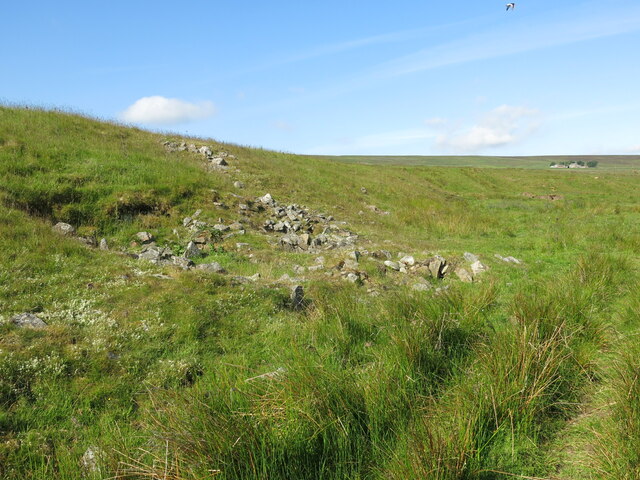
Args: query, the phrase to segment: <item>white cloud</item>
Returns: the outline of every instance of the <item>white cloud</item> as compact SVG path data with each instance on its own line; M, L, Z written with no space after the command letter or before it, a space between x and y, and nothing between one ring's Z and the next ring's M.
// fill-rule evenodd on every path
M534 132L539 127L539 111L530 108L519 106L502 105L487 113L474 125L440 134L436 140L436 146L448 151L471 153L480 151L485 149L506 146L520 141Z
M290 132L294 130L294 126L289 123L285 121L273 121L271 125L276 129L281 131Z
M200 119L208 118L214 114L216 110L214 104L208 101L193 103L178 99L159 96L152 96L139 99L120 114L120 119L126 122L137 123L170 125L184 123Z

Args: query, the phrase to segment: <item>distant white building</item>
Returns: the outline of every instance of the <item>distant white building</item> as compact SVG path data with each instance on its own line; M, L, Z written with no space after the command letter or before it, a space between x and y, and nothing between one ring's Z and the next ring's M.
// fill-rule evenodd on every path
M571 168L569 169L580 168L584 169L588 168L586 164L582 165L576 162L574 162L568 163L565 162L561 163L552 164L551 163L550 168L563 169Z

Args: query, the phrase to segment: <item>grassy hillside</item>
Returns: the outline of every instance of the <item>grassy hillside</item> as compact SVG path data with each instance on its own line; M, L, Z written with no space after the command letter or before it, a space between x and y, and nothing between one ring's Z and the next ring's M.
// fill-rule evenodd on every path
M0 479L124 478L129 479L377 479L638 478L640 426L635 337L639 330L640 191L635 170L562 171L363 164L250 149L207 140L156 134L67 114L0 107ZM282 235L262 229L273 210L257 200L268 192L282 205L297 204L335 218L313 226L310 236L317 240L322 229L356 238L355 244L313 252L281 248ZM196 264L219 263L227 272L216 273L135 259L146 248L135 234L149 231L157 244L181 255L194 235L182 220L197 211L207 225L242 223L244 234L214 233ZM213 168L201 154L166 149L164 142L203 144L228 155L229 168ZM460 280L453 269L471 269L464 252L474 253L488 269L468 284ZM20 328L13 319L28 312L46 322L45 328ZM383 264L410 254L418 262L405 273ZM434 277L428 266L437 254L447 259L450 270ZM59 221L75 226L75 234L67 237L51 229ZM290 297L292 285L304 286L305 301L297 305ZM85 244L105 238L108 251ZM517 258L521 263L505 262L494 255Z

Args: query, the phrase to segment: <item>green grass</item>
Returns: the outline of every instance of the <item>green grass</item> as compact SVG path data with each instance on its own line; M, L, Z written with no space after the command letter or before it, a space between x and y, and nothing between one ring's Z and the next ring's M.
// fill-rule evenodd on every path
M612 170L631 170L636 171L640 170L640 157L636 155L618 155L550 156L522 157L486 156L377 156L351 156L320 157L330 159L336 159L341 162L383 166L396 165L421 166L460 167L495 168L548 169L551 163L571 162L583 160L584 162L597 161L597 168L591 168L581 171L592 174L596 172Z
M535 166L548 159L513 159L499 168L397 164L299 156L193 139L237 156L228 172L206 172L197 154L165 152L162 141L180 139L62 113L0 107L0 477L4 479L148 478L163 479L378 479L637 478L640 400L637 394L638 258L640 251L640 193L633 158L600 159L598 170L553 171ZM456 264L468 250L491 268L474 283L428 279L444 291L413 292L402 274L381 272L373 259L360 261L371 280L361 287L327 274L345 255L344 251L325 251L326 270L309 275L304 287L309 303L303 311L290 308L288 287L277 282L282 274L297 276L292 266L315 264L315 255L281 252L259 231L264 215L250 217L248 235L219 241L203 262L218 261L230 272L224 276L155 266L126 256L137 231L151 231L160 243L181 250L188 239L181 219L202 208L202 219L238 220L237 205L269 192L282 203L298 203L334 216L360 235L359 249L405 252L423 260L438 252ZM50 230L55 221L72 222L81 236L107 237L111 251L94 250ZM44 330L17 329L7 319L21 312L35 312L50 325ZM91 472L81 460L89 447L97 454L99 470ZM261 274L257 283L237 285L232 276ZM493 254L518 257L524 264L516 266L499 261ZM557 201L529 198L522 193L562 195ZM250 250L236 251L236 241L248 242ZM373 213L367 204L390 212L386 216ZM496 160L484 158L481 166L496 167ZM243 191L232 187L236 179L247 184ZM230 208L217 208L213 197Z

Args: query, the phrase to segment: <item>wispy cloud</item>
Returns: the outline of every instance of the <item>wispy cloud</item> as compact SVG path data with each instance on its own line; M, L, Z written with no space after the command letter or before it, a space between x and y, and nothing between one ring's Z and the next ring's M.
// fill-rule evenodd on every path
M279 120L280 121L275 121L271 123L271 126L276 129L285 132L292 132L294 129L293 125L285 121Z
M623 34L640 30L640 5L624 5L616 7L606 3L596 10L589 8L577 13L574 6L570 12L550 12L550 15L557 15L554 20L532 23L531 17L513 22L508 26L469 36L462 40L436 45L396 59L379 66L377 73L381 76L399 76L442 67L505 56L530 51Z
M431 128L425 127L421 127L363 135L364 136L342 138L331 144L313 148L306 152L310 154L329 155L354 154L381 154L397 152L398 147L415 147L417 151L424 150L426 144L431 142L437 135Z
M481 20L481 18L473 18L462 21L450 23L424 28L403 30L347 40L319 46L305 50L288 54L283 52L279 53L277 59L260 64L257 64L241 72L246 73L274 68L289 64L335 55L350 51L378 45L383 45L408 41L426 37L449 29L463 26Z
M216 111L213 103L208 101L196 103L191 103L180 99L157 96L152 96L139 99L126 109L120 115L120 119L126 122L147 124L170 125L185 123L196 120L207 118L213 115Z
M489 148L503 147L521 141L536 131L540 124L539 114L537 110L519 106L502 105L483 115L475 125L456 129L439 134L436 139L436 146L440 149L448 152L461 153L477 153Z

